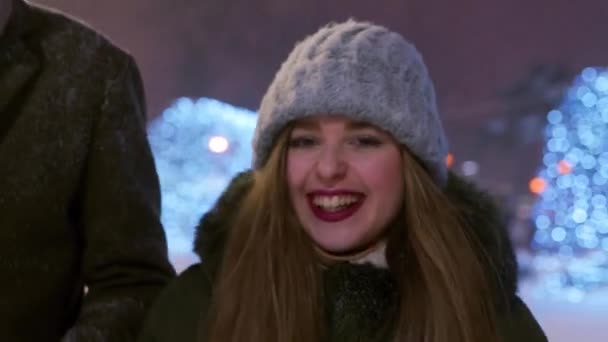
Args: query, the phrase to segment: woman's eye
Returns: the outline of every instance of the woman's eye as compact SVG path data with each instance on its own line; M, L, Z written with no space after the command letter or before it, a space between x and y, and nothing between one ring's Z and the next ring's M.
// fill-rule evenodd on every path
M315 139L311 137L295 137L290 139L289 143L289 147L296 148L313 147L316 143L316 139Z
M379 138L372 136L359 136L353 138L353 142L356 146L363 147L375 147L379 146L383 143L382 142Z

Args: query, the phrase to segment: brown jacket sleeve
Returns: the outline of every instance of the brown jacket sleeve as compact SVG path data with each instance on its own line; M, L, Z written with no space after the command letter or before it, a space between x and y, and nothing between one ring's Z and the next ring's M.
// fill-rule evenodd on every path
M100 115L96 120L82 187L82 237L84 244L84 256L82 265L85 283L88 289L81 312L74 327L65 336L64 341L131 341L135 339L148 307L157 294L175 274L168 260L166 240L160 221L160 193L158 179L145 130L146 119L142 83L138 71L131 57L126 57L116 72L105 84L105 97L100 109Z

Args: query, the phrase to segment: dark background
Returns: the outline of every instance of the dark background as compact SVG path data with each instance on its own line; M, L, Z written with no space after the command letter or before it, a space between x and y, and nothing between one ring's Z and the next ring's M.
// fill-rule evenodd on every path
M150 118L157 116L179 96L210 97L255 110L273 75L296 41L313 32L321 25L333 20L339 21L351 17L384 25L403 34L422 51L436 85L439 103L455 158L454 167L457 171L463 161L472 160L479 163L480 169L474 180L499 195L520 196L527 193L527 184L540 165L544 143L543 132L546 112L559 103L563 90L584 67L608 65L608 0L598 0L285 0L36 0L74 15L101 31L136 57L144 78Z

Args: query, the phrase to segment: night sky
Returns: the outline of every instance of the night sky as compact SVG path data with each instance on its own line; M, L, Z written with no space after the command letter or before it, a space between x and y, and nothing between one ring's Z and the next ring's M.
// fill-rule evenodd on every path
M138 61L145 83L150 118L154 117L180 96L210 97L255 110L272 77L296 41L332 20L342 20L351 17L384 25L403 34L421 50L437 88L439 103L456 161L475 160L480 163L480 182L499 191L522 190L539 166L543 144L542 125L547 108L542 99L543 93L525 90L527 85L542 84L552 81L564 86L585 66L608 66L608 47L606 43L608 0L411 0L407 1L385 0L142 0L42 0L36 1L77 16L132 53ZM536 81L525 83L536 66ZM509 90L517 96L506 97ZM512 90L518 85L519 92Z

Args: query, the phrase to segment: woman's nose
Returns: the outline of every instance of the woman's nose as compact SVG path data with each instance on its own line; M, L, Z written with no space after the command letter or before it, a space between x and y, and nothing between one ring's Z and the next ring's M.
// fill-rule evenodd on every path
M347 168L347 164L344 158L343 152L339 147L328 146L323 148L316 163L316 172L319 178L324 181L334 181L342 178L345 176Z

